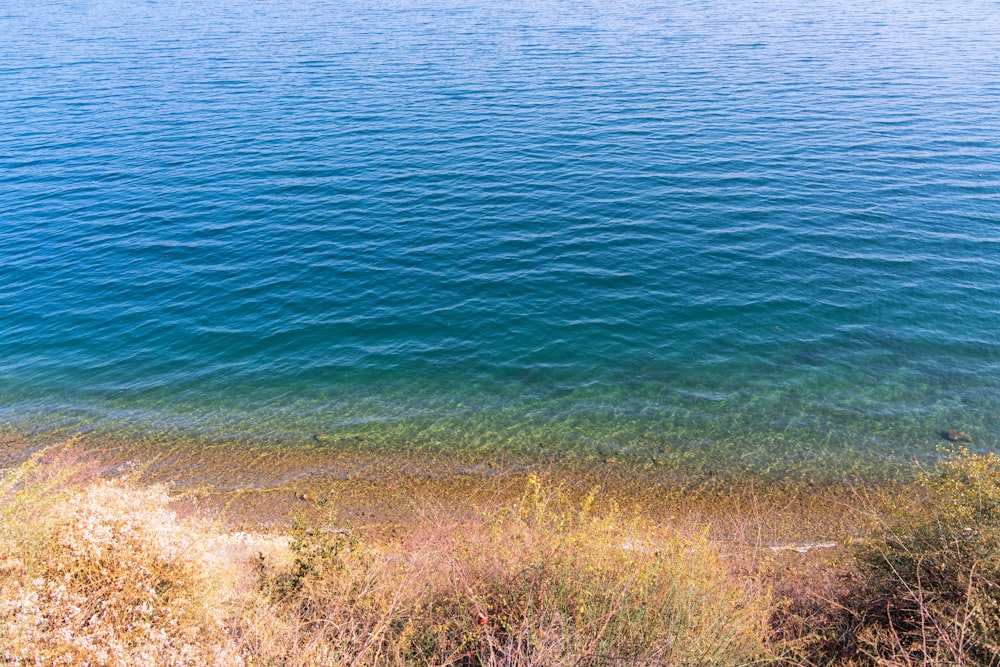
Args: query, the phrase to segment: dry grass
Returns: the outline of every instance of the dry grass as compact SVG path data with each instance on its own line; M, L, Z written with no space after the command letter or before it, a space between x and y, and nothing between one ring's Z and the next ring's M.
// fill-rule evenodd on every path
M856 638L861 654L878 665L1000 665L1000 458L993 454L975 455L958 448L934 470L920 473L906 497L889 499L879 505L885 509L872 512L872 538L858 554L859 583L849 601L857 625Z
M227 636L224 615L228 591L218 573L230 569L214 562L204 531L177 521L169 508L169 500L163 488L140 488L94 478L93 468L79 462L71 450L62 449L39 454L5 476L0 484L0 659L6 664L177 665L238 664L237 646Z
M5 474L0 485L0 663L18 665L88 664L93 665L602 665L745 664L768 656L769 597L752 582L734 577L704 533L677 534L592 507L593 495L578 503L532 476L520 501L472 521L460 521L426 503L424 519L397 542L296 525L284 540L240 541L205 523L177 518L165 489L102 479L69 448L46 451Z
M421 518L394 539L299 522L278 537L232 535L205 521L178 518L165 488L104 479L69 446L45 451L4 474L0 483L0 665L397 665L524 666L819 664L866 665L1000 665L1000 458L958 451L936 470L919 475L902 499L858 496L858 507L872 523L859 548L792 566L762 549L754 534L754 514L740 521L723 558L719 546L695 525L682 530L618 511L608 501L595 510L597 493L564 492L554 480L529 475L517 500L493 503L470 520L424 500L415 503Z
M735 580L704 534L671 535L613 514L593 515L588 502L576 507L561 505L559 493L546 493L538 477L530 477L523 501L492 517L457 524L435 513L391 551L375 550L348 533L326 533L297 530L291 547L296 555L293 567L273 570L263 563L260 570L262 587L284 625L276 635L276 624L267 624L268 636L244 636L260 656L279 664L588 665L708 665L745 664L767 655L766 636L771 601L752 582Z

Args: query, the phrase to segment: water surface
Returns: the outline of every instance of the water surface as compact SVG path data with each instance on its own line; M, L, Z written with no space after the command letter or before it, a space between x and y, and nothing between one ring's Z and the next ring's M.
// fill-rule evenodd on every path
M833 2L741 1L661 2L330 2L311 0L33 2L11 0L0 8L0 418L16 428L296 446L350 442L398 450L602 458L634 456L704 471L745 470L786 475L879 470L935 455L943 428L967 430L980 450L1000 448L1000 44L1000 7L986 0Z

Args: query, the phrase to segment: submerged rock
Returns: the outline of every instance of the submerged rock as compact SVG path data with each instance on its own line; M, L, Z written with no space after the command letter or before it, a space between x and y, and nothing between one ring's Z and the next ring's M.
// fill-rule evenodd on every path
M947 439L952 442L958 442L971 443L973 438L968 433L954 429L948 429L941 434Z

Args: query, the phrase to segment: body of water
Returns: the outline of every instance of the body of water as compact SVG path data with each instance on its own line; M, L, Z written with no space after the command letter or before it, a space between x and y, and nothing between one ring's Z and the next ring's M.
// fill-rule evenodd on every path
M1000 5L984 0L605 2L222 0L7 1L0 8L0 420L17 429L258 442L291 447L353 441L376 448L499 455L642 458L704 471L725 468L783 475L872 470L933 456L946 428L966 430L978 450L1000 448Z

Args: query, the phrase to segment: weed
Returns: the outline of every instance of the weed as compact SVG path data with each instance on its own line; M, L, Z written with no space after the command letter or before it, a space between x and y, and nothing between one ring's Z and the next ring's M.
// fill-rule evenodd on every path
M858 556L864 586L853 599L860 625L857 636L862 651L875 661L888 664L1000 665L1000 458L993 454L975 455L964 449L956 449L933 471L920 473L908 498L888 502L889 509L879 515L869 543Z
M201 549L203 534L173 517L164 488L136 488L120 483L97 480L81 485L79 475L87 466L73 464L72 457L57 451L48 462L40 455L6 474L0 484L0 503L4 509L0 523L0 547L6 567L0 568L0 660L13 664L84 664L107 665L148 664L232 664L240 662L235 646L226 638L222 621L225 599L211 573L210 555Z

